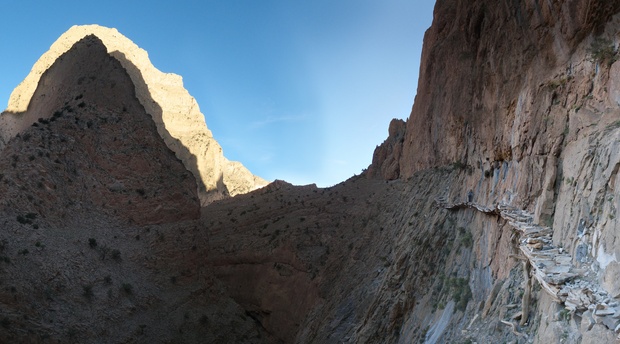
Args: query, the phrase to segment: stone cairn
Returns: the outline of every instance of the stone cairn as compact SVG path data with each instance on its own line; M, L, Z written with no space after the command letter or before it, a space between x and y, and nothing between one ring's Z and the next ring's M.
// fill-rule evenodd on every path
M602 324L617 334L620 334L620 304L599 285L594 271L587 268L577 268L573 263L572 257L564 248L555 246L552 240L553 229L533 223L533 215L525 211L502 204L492 207L487 207L471 201L470 196L466 202L449 203L445 198L439 198L435 201L438 206L449 210L472 209L488 215L498 216L505 220L519 235L519 248L531 268L531 276L537 280L543 290L556 302L562 305L571 314L575 314L582 317L582 321L588 321L588 331L596 323Z

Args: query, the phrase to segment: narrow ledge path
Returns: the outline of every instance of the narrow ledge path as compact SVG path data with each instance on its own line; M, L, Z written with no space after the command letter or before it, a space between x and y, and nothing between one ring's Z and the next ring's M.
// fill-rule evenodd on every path
M438 206L449 210L472 209L488 215L502 217L519 235L519 248L531 267L531 274L538 282L543 290L556 302L562 305L572 314L576 314L589 323L588 330L596 323L602 324L617 334L620 334L620 303L607 293L599 284L595 272L588 268L579 268L574 265L572 257L565 249L554 245L552 239L553 229L533 223L534 216L528 212L502 204L498 204L494 207L488 207L470 201L450 203L444 198L439 198L434 201Z

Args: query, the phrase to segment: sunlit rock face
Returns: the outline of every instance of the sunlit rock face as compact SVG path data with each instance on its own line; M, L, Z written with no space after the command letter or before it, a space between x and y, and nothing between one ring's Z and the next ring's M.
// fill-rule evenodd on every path
M166 143L198 181L198 195L203 205L222 198L247 192L266 185L266 181L253 175L238 162L230 162L223 155L221 148L205 125L204 117L195 100L183 87L182 78L178 75L160 72L151 63L146 52L116 30L95 25L73 27L63 34L35 64L31 72L12 94L7 109L0 118L0 146L28 127L40 117L47 118L66 101L50 95L59 90L45 90L45 84L41 84L41 76L67 51L77 42L86 36L93 35L103 42L108 54L119 61L130 77L133 85L127 85L127 90L115 90L109 87L98 90L102 102L107 96L110 100L119 92L133 91L136 97L155 123L157 130ZM84 65L66 66L68 72L79 74Z
M36 192L51 207L69 202L85 202L139 224L159 223L198 218L201 208L196 193L196 183L184 166L162 140L152 119L135 96L132 80L119 62L108 54L104 45L96 36L89 35L77 42L42 74L31 102L31 107L16 124L23 125L25 120L34 120L29 126L22 129L5 147L5 151L12 151L13 160L5 169L16 169L12 164L23 166L33 163L30 169L24 169L21 178L43 186ZM6 114L14 120L21 115Z
M433 24L425 36L418 92L404 131L394 131L377 150L369 171L371 177L410 179L426 169L444 169L458 175L444 190L442 198L453 202L469 200L486 207L501 204L523 210L532 215L533 224L550 226L549 245L531 240L529 248L557 249L540 271L561 271L558 255L569 253L573 271L580 271L580 276L558 295L541 293L529 309L528 327L512 327L510 319L506 320L505 330L525 333L537 342L556 341L610 342L615 339L618 322L604 317L612 303L617 306L618 285L617 278L619 250L615 243L619 235L616 214L618 194L617 176L620 159L618 148L620 110L617 91L620 3L603 1L540 2L480 1L459 2L437 1ZM475 216L462 228L479 227L473 231L478 262L468 276L476 299L482 302L484 313L471 312L482 317L502 298L497 291L515 282L508 269L522 255L513 249L499 250L495 245L508 227L503 223L491 224ZM429 313L429 339L443 341L455 335L448 330L438 337L437 311ZM463 329L484 328L474 322ZM449 320L454 326L468 317ZM559 312L571 314L568 318L554 317ZM464 332L465 336L478 339L473 332ZM552 288L564 289L563 282Z

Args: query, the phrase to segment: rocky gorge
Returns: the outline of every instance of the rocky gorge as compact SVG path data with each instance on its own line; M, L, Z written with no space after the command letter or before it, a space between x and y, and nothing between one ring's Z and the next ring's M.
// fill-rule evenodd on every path
M7 109L0 117L0 342L243 343L616 343L620 332L620 248L615 244L618 234L620 106L620 2L599 0L537 1L438 1L435 6L433 23L425 35L418 90L409 119L390 122L387 139L377 147L368 170L333 187L297 186L278 180L268 184L238 163L228 161L207 127L197 105L176 75L160 73L150 62L146 53L116 30L93 25L72 27L54 44L12 94Z

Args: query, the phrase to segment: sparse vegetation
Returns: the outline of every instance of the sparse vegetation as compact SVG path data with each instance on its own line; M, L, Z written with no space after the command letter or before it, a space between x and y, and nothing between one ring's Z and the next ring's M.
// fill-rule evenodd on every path
M471 232L462 227L459 227L459 232L461 236L460 239L461 244L467 248L471 247L473 243L473 238Z
M611 40L602 37L598 37L593 40L589 49L590 56L593 61L601 65L607 66L607 67L614 63L617 59L617 50Z
M457 161L453 163L452 164L451 166L453 170L462 170L466 168L467 166L468 165L461 161Z
M121 286L121 290L127 294L132 294L133 292L133 286L129 283L123 283Z
M82 295L87 298L89 299L93 297L94 295L93 290L93 286L91 285L85 285L83 286L82 287L83 291Z
M563 321L567 321L567 323L570 319L570 311L564 308L559 313L559 320Z
M428 332L430 328L431 327L427 326L422 330L421 335L421 339L425 339L421 342L424 342L428 333Z
M616 121L607 126L608 131L609 130L611 130L615 129L620 128L620 120L619 120L617 121Z
M120 261L121 259L121 254L119 250L117 249L112 249L110 253L113 260Z
M21 224L33 224L33 221L37 218L37 214L35 213L28 213L24 215L18 215L16 218L17 221Z
M546 85L549 89L554 90L560 87L562 87L566 85L573 77L571 76L565 76L563 77L549 81Z
M456 310L464 311L466 308L468 303L472 296L471 290L469 286L467 278L451 278L448 282L453 300L456 304Z
M199 321L201 325L206 326L208 325L209 320L207 316L208 315L202 315L199 320Z

